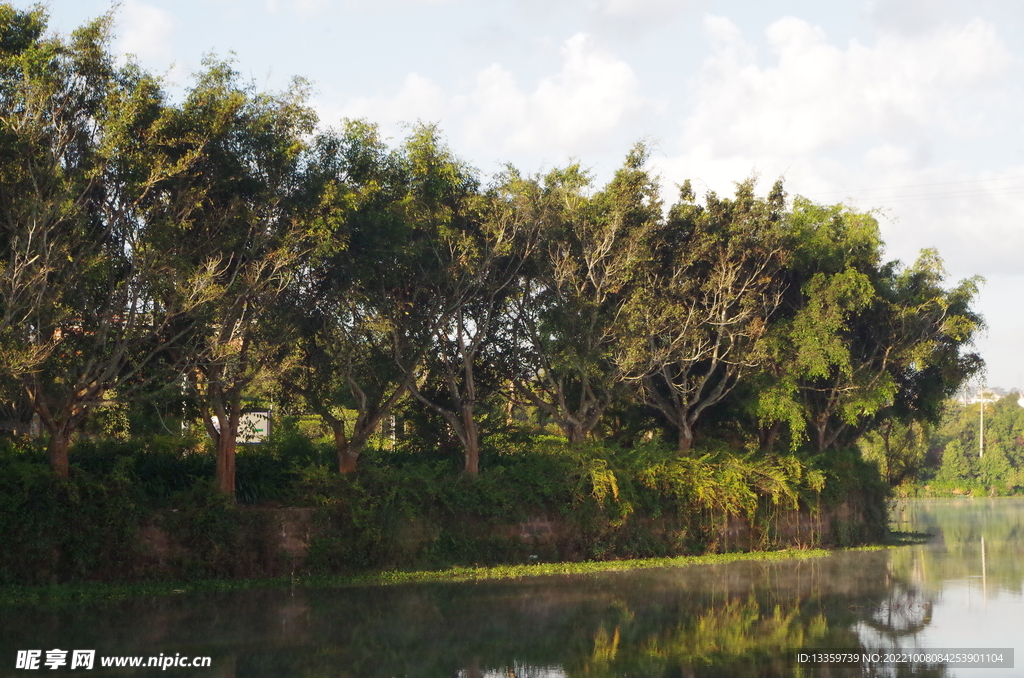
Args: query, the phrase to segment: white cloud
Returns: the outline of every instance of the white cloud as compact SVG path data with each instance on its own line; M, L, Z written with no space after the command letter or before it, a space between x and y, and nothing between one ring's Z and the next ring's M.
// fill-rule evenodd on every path
M714 45L714 53L705 64L698 91L698 106L684 124L686 145L710 145L716 155L765 155L773 157L798 157L877 137L905 141L930 128L954 135L971 134L981 122L975 117L966 117L959 97L1005 72L1012 59L991 25L979 20L919 37L881 36L871 47L852 40L846 47L831 44L822 30L794 17L772 23L765 32L774 61L769 65L760 64L754 49L727 19L712 17L704 25Z
M866 17L874 24L884 30L892 30L910 35L930 33L938 27L962 24L977 16L998 17L997 24L1000 20L1015 23L1024 17L1024 4L1002 0L870 0L866 5Z
M315 15L330 7L332 0L265 0L265 6L267 11L272 14L276 14L283 9L288 12L292 12L300 16L306 17Z
M169 13L161 9L136 0L126 0L119 14L119 38L116 44L117 51L126 54L135 54L140 60L167 59L171 54L170 38L175 26L175 21Z
M387 125L420 120L427 122L437 122L443 120L449 104L447 94L430 79L415 73L409 73L396 93L390 96L362 97L351 100L340 108L340 117L364 118ZM326 121L334 124L333 118Z
M627 120L643 113L651 107L640 95L639 81L628 64L596 45L592 37L578 33L564 42L561 51L561 64L556 72L538 79L532 87L524 87L506 66L493 64L478 71L472 79L447 91L432 80L416 73L409 74L399 89L390 95L353 99L334 110L347 117L365 117L382 123L386 130L394 130L397 123L420 120L438 122L447 133L457 138L455 146L470 157L487 157L507 159L510 153L539 153L560 159L583 154L619 132Z
M647 15L654 13L663 15L682 10L688 3L684 0L601 0L598 5L604 14L614 17L627 17L632 18Z
M349 9L398 9L404 7L421 5L432 6L451 4L458 0L265 0L265 4L268 11L273 13L279 11L282 7L296 13L301 16L311 16L323 13L325 10L338 8Z
M867 168L880 172L885 172L905 168L915 163L917 157L911 148L891 143L883 143L869 149L864 155L863 161Z
M630 66L612 54L597 47L592 38L584 34L577 34L565 42L562 49L562 67L558 73L541 79L531 91L526 91L518 85L510 72L497 64L478 73L474 89L466 98L466 128L469 139L474 145L486 143L487 139L499 139L502 150L545 152L553 150L569 155L578 154L615 132L626 119L647 107L639 92L639 82Z
M656 29L667 25L691 8L694 0L598 0L592 6L595 11L595 19L602 32L611 35L627 35L636 37L652 29Z
M292 0L291 6L299 15L306 16L310 16L318 14L328 7L330 4L329 0Z

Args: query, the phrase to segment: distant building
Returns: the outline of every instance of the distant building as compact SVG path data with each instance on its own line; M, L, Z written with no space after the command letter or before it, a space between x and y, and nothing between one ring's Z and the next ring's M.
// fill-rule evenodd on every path
M1014 394L1018 395L1017 402L1019 406L1024 407L1024 396L1015 390L1009 391L999 387L980 387L973 392L964 391L962 401L965 405L969 405L981 403L993 403L1001 399Z

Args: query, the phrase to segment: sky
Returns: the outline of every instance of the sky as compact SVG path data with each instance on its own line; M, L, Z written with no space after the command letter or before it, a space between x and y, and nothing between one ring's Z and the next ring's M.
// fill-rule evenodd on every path
M115 49L165 77L172 92L188 86L206 54L236 58L236 68L265 90L281 90L297 75L313 82L312 102L326 128L346 118L369 118L396 144L415 121L438 123L454 152L488 176L510 163L529 174L579 161L600 182L607 181L636 141L647 142L668 203L686 178L698 192L732 193L734 183L756 174L762 193L781 177L789 194L877 212L888 258L911 264L923 248L936 248L944 260L950 286L975 275L985 277L976 306L988 323L976 346L987 362L987 385L1024 389L1024 8L1024 3L995 0L852 0L844 3L796 0L123 0L116 12ZM112 8L105 0L50 0L50 28L65 33ZM14 0L13 6L26 9L34 3Z

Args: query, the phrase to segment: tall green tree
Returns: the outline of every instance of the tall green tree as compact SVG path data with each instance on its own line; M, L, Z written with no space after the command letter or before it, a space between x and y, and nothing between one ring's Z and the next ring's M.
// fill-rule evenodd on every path
M158 183L183 171L192 159L189 155L164 163L153 151L168 142L167 113L159 83L131 64L117 69L109 50L111 19L110 14L78 28L69 38L45 35L46 15L40 8L24 12L0 4L0 338L0 369L7 381L19 384L48 435L50 461L57 474L67 476L70 438L86 416L115 390L124 395L158 353L174 319L194 299L184 294L186 304L171 308L155 302L152 285L161 274L139 215Z
M648 237L661 220L661 206L656 179L646 170L647 148L637 145L607 187L591 195L591 181L578 165L550 172L542 182L524 180L518 184L521 206L540 230L538 245L525 267L511 306L512 341L508 352L517 364L510 370L518 395L556 422L571 442L581 441L595 429L605 411L622 389L623 373L614 356L623 306L630 286L647 261Z
M421 373L426 352L433 346L434 333L450 312L450 301L432 294L423 281L435 276L433 252L435 234L417 205L427 196L418 196L413 164L405 149L390 150L381 140L376 127L363 121L347 121L341 131L319 135L307 172L324 198L324 245L310 253L288 295L282 299L294 323L296 359L284 378L285 388L301 396L305 404L332 428L341 473L355 471L362 448Z
M478 408L483 396L478 390L480 364L496 346L495 334L500 331L503 313L528 253L534 247L536 227L517 207L515 177L500 177L495 186L481 194L474 172L460 162L440 143L435 128L421 126L410 139L406 152L410 163L413 191L409 217L429 231L430 256L423 258L421 285L439 302L432 325L433 345L426 358L423 375L409 385L414 398L443 418L463 446L465 475L474 476L478 473L481 435Z
M173 157L196 155L188 170L162 185L160 199L150 202L145 217L159 243L167 283L158 288L169 306L181 305L180 290L200 288L209 302L182 321L184 337L173 349L190 360L186 382L199 407L205 429L215 442L217 484L222 493L234 496L236 439L245 397L255 386L266 385L281 368L281 345L288 335L270 312L290 282L301 254L310 246L309 218L321 207L318 197L309 195L302 171L307 137L312 133L317 118L305 104L307 86L300 80L282 94L261 93L242 81L230 63L210 59L169 123L180 142L165 151Z
M887 420L937 422L943 401L982 366L979 356L968 349L983 320L971 308L978 282L972 278L947 291L940 259L933 251L925 251L915 265L904 268L897 262L883 264L877 222L870 214L853 212L838 206L823 206L798 198L786 221L793 261L786 269L784 298L767 340L772 360L766 362L757 410L762 421L774 428L787 421L794 447L808 435L817 451L852 445L856 439Z
M942 456L941 465L936 477L937 480L949 482L964 481L973 481L977 475L978 457L966 451L959 440L955 439L948 442Z
M781 183L775 185L766 200L755 197L753 180L738 184L735 199L724 199L709 193L705 205L698 205L688 183L683 185L680 197L654 239L651 261L642 284L636 285L626 306L620 339L620 363L647 403L657 409L677 434L677 447L682 453L692 446L697 425L706 410L724 400L739 382L765 359L764 334L779 301L779 271L786 259L780 225L784 212L784 196Z

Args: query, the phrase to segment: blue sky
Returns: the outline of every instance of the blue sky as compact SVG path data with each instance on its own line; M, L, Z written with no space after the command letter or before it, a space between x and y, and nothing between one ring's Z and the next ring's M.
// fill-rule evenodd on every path
M456 152L487 175L509 162L531 173L579 159L601 180L608 178L635 140L648 140L669 201L677 184L689 177L697 188L729 193L733 183L757 172L764 189L782 175L790 193L878 211L889 257L911 262L922 248L936 247L945 260L951 282L976 274L986 277L979 304L990 327L978 344L988 364L989 385L1024 387L1024 264L1024 4L989 0L877 0L859 2L639 0L124 0L118 11L117 50L135 54L143 66L165 75L171 86L186 86L205 53L235 54L239 70L267 89L283 88L294 75L314 82L314 103L326 127L345 117L367 117L397 141L403 134L402 122L438 122ZM51 27L65 32L112 7L101 0L51 0Z

